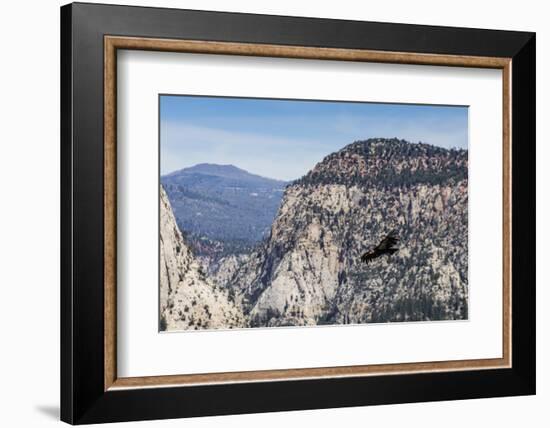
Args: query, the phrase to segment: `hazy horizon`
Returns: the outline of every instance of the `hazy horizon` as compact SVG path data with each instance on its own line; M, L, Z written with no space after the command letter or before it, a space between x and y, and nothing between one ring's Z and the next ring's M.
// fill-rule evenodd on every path
M356 141L371 138L398 138L414 143L421 142L445 148L468 149L468 108L463 106L443 106L321 101L287 100L166 95L160 95L160 171L162 176L200 164L232 165L254 175L284 181L291 181L301 177L326 156Z

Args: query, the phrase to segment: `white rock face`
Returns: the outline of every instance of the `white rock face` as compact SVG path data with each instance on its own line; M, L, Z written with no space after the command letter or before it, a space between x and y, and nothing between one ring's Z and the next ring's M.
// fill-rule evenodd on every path
M239 268L249 260L249 256L245 254L239 255L231 255L221 258L218 263L214 266L210 266L209 273L213 281L217 284L224 285L228 284L236 273Z
M277 242L293 242L293 247L284 253L272 275L271 283L257 300L250 314L252 318L260 318L274 314L273 323L279 325L314 325L325 310L327 303L334 298L338 285L339 262L338 257L340 249L333 238L332 232L324 227L317 218L312 218L310 222L297 229L293 227L296 216L303 208L304 197L300 189L290 188L285 195L280 213L273 225L271 240ZM321 196L330 207L334 194L326 194Z
M243 313L230 299L227 291L215 285L204 273L201 266L190 250L177 226L169 201L164 191L161 187L160 210L160 329L170 331L177 330L231 328L244 326L246 322Z
M328 157L314 168L302 182L297 182L287 188L269 238L232 277L232 285L243 293L244 312L249 315L251 326L309 325L423 320L466 319L468 298L467 230L468 206L467 181L464 177L465 154L417 146L418 153L413 157L403 154L409 147L397 141L394 145L367 144L368 153L360 157L346 150ZM360 255L378 243L392 228L398 232L400 250L390 258L385 256L368 265L360 262ZM357 151L365 150L358 144Z

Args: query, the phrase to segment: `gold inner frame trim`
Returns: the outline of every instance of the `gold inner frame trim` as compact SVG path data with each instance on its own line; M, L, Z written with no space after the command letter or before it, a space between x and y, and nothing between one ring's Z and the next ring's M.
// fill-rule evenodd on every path
M301 379L351 377L416 373L511 368L511 276L512 272L511 259L511 178L511 59L507 58L413 53L261 44L105 36L104 41L104 387L105 391L117 389L204 385L209 384L296 380ZM269 57L366 62L486 68L501 69L503 85L503 219L503 320L502 325L503 345L502 358L410 363L271 370L121 378L117 377L116 268L116 241L117 233L116 202L117 176L116 163L116 127L117 49Z

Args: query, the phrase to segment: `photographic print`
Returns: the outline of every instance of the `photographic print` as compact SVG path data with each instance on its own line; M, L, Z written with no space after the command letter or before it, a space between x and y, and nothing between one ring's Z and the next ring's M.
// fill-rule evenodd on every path
M159 95L159 184L159 331L171 331L310 326L468 319L468 107L454 106L174 95Z

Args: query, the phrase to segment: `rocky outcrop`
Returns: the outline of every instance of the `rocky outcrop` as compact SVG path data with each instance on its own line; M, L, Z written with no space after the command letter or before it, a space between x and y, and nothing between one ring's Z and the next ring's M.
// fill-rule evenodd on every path
M448 150L424 144L411 144L403 141L375 139L352 144L326 158L304 177L287 188L268 240L240 268L231 280L231 286L239 289L243 295L244 309L249 315L252 326L305 325L424 320L467 319L467 152L463 150ZM361 254L377 243L392 229L396 230L400 240L398 252L390 258L384 256L368 266L360 262Z
M176 223L167 195L161 187L160 210L160 331L169 330L209 329L241 327L247 323L240 308L231 299L227 290L221 288L209 279L187 244Z

